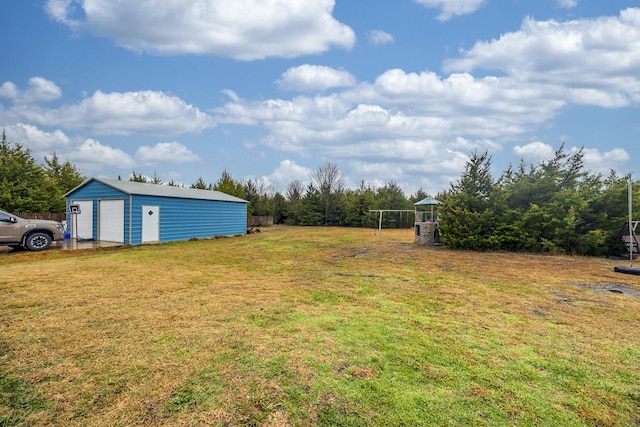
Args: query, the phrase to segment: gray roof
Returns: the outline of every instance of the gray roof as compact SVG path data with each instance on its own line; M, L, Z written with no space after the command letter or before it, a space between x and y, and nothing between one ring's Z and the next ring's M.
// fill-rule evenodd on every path
M183 187L145 183L112 179L96 178L90 178L79 186L65 194L66 197L91 181L96 181L116 189L130 195L141 195L176 198L194 199L218 201L248 203L248 201L239 198L219 191L205 190Z

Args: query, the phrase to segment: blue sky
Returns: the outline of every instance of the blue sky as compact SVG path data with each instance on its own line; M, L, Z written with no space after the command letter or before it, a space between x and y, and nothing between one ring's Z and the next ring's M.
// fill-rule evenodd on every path
M361 181L375 188L395 181L409 196L420 188L434 195L458 179L469 155L475 150L490 152L497 177L509 164L534 163L551 158L564 140L567 151L585 147L585 167L606 176L612 168L620 174L640 173L640 6L637 1L609 0L169 0L24 0L1 2L0 127L4 128L10 141L22 143L39 161L53 152L75 164L87 176L127 178L133 172L190 185L200 178L214 183L225 169L237 180L255 179L265 191L284 191L294 179L307 183L311 172L329 161L337 165L350 188L358 187Z

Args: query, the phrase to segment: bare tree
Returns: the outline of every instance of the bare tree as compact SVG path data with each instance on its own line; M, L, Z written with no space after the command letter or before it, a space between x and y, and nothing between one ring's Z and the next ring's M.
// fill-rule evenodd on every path
M295 180L289 184L286 191L286 197L289 202L293 204L299 202L302 197L303 197L304 193L304 187L301 181Z
M336 208L338 197L344 190L344 179L337 165L327 161L326 163L310 174L310 178L314 186L319 190L323 209L324 223L326 224L330 222L332 211Z

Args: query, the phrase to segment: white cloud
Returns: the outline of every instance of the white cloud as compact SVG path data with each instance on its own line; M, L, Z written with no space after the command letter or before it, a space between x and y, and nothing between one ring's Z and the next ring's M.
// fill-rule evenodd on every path
M334 46L350 49L355 42L355 34L349 26L339 22L332 16L335 0L225 0L169 1L162 2L147 0L109 2L94 0L48 0L45 9L52 18L75 28L82 26L94 34L113 39L122 47L138 52L149 52L167 55L192 54L210 54L244 60L252 60L270 57L293 57L325 52ZM82 9L82 13L74 12L74 6Z
M285 192L288 185L295 180L302 182L305 187L308 185L310 176L313 171L309 168L298 165L295 161L289 160L283 160L271 175L265 176L260 179L264 182L266 186L276 189L282 192Z
M0 86L0 97L4 98L13 99L17 98L19 95L19 90L16 85L12 82L4 82L2 86Z
M32 125L23 123L16 123L5 127L6 134L9 141L13 141L22 144L31 150L33 155L37 160L41 160L46 156L50 157L50 154L55 150L63 159L71 145L71 139L62 131L58 129L51 132L44 131Z
M306 92L321 92L331 88L342 87L350 87L356 85L356 78L347 71L324 66L305 64L299 66L290 68L282 74L280 79L276 82L278 86L284 89Z
M135 158L140 161L147 163L163 162L172 163L189 163L201 161L200 157L194 153L185 146L177 142L171 142L159 143L152 147L146 145L139 147L136 153Z
M431 72L409 73L397 69L387 71L378 77L373 84L363 83L330 96L296 97L290 100L272 99L250 102L234 95L231 101L216 110L218 122L265 126L271 134L262 141L271 147L289 151L305 152L347 147L364 141L391 140L452 140L458 137L478 139L506 138L520 135L533 126L551 118L557 110L567 103L550 88L539 85L518 86L515 80L507 78L492 78L476 79L468 74L456 74L443 79Z
M125 152L119 149L104 145L97 141L92 139L87 139L81 146L71 152L69 155L70 160L77 164L83 170L92 171L101 170L104 168L129 169L133 167L135 163L133 159Z
M600 173L606 175L612 170L617 170L621 164L624 164L630 160L630 156L624 149L616 148L606 152L590 148L582 148L584 165L585 169L596 173ZM557 150L550 145L539 141L534 142L521 146L514 146L513 152L527 164L536 164L553 159ZM575 146L570 148L565 148L565 152L572 154L576 153L581 149Z
M496 40L477 42L470 50L461 52L462 58L449 60L445 64L445 70L470 72L478 68L500 70L521 83L537 83L556 86L567 100L576 103L609 107L618 107L640 102L640 84L637 77L640 73L640 8L630 8L620 12L619 17L604 17L564 22L548 21L537 21L531 18L525 19L519 31L505 34Z
M475 150L479 151L483 151L487 150L491 152L497 152L502 150L502 145L490 139L477 139L473 140L461 137L457 137L454 142L451 143L451 147L453 147L458 150L461 150L465 152L471 152Z
M367 33L368 41L373 45L389 44L394 42L394 37L390 34L382 30L372 30Z
M630 161L632 157L623 149L617 148L606 152L602 152L597 149L584 148L584 165L586 169L606 176L612 170L616 170L620 173L620 166ZM578 150L574 146L573 151Z
M473 13L479 9L485 2L485 0L413 0L416 2L430 8L436 8L440 9L440 13L437 18L439 21L446 21L455 16L463 15Z
M67 129L82 130L102 135L128 135L134 133L148 134L175 135L187 132L198 132L211 126L212 122L209 116L177 97L168 95L162 92L148 91L117 93L105 93L98 91L76 104L62 106L55 109L32 108L28 109L12 109L11 113L23 119L47 126L59 126Z
M72 0L48 0L45 6L45 10L48 15L55 20L61 22L66 23L70 22L68 17L72 12L71 8Z
M518 145L514 146L513 151L518 157L528 164L536 164L542 161L552 159L556 150L550 145L537 140L528 144L522 146Z
M558 4L559 7L569 9L573 8L577 6L578 2L577 0L556 0Z
M23 91L10 81L0 87L0 96L12 100L13 107L0 106L0 122L11 123L8 119L80 132L83 138L96 135L158 134L170 141L169 135L201 131L219 124L255 126L264 135L238 138L245 146L260 146L310 157L316 164L329 160L349 167L350 175L383 185L385 180L393 179L408 186L419 184L429 192L446 187L444 180L455 178L464 168L468 153L475 148L509 152L515 141L533 141L532 132L556 116L561 109L572 104L618 107L640 102L640 9L630 8L617 17L561 22L525 19L519 31L505 34L498 40L480 42L444 65L449 74L442 75L429 71L410 72L400 69L390 69L368 82L358 82L348 71L324 66L306 64L291 68L283 73L277 83L283 89L307 92L305 96L297 94L289 98L245 99L230 90L224 91L229 100L209 115L179 98L162 92L146 91L118 93L97 92L78 102L51 109L42 107L21 108L19 99L37 102L55 99L57 86L43 79L30 81L29 88ZM133 158L121 150L87 138L74 155L81 167L92 170L111 167L131 170L135 163L198 161L199 157L179 142L167 142L140 147ZM262 178L272 187L281 189L294 179L307 181L310 170L288 159L270 175ZM613 148L609 151L585 150L585 164L593 170L619 166L630 160L626 151ZM554 148L541 141L513 147L513 153L529 162L545 160L553 156ZM73 3L59 2L67 20L73 18ZM423 1L424 5L445 9L445 2ZM480 68L499 72L483 72L481 78L471 73ZM449 7L474 4L450 2ZM126 6L108 4L108 9ZM85 9L90 2L86 0L81 4ZM233 132L233 125L222 131ZM54 139L53 132L44 139Z
M53 82L41 77L34 77L29 80L27 89L22 91L12 82L4 82L0 88L0 97L10 99L16 104L27 104L52 101L61 97L62 95L62 90Z

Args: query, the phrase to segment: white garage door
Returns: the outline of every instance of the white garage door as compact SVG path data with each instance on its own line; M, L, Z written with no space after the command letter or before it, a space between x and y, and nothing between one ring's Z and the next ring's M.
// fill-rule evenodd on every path
M74 200L69 203L72 205L78 205L80 209L80 214L76 214L70 215L71 223L70 232L72 237L78 240L93 240L93 200Z
M124 243L124 200L101 200L99 203L99 240Z

